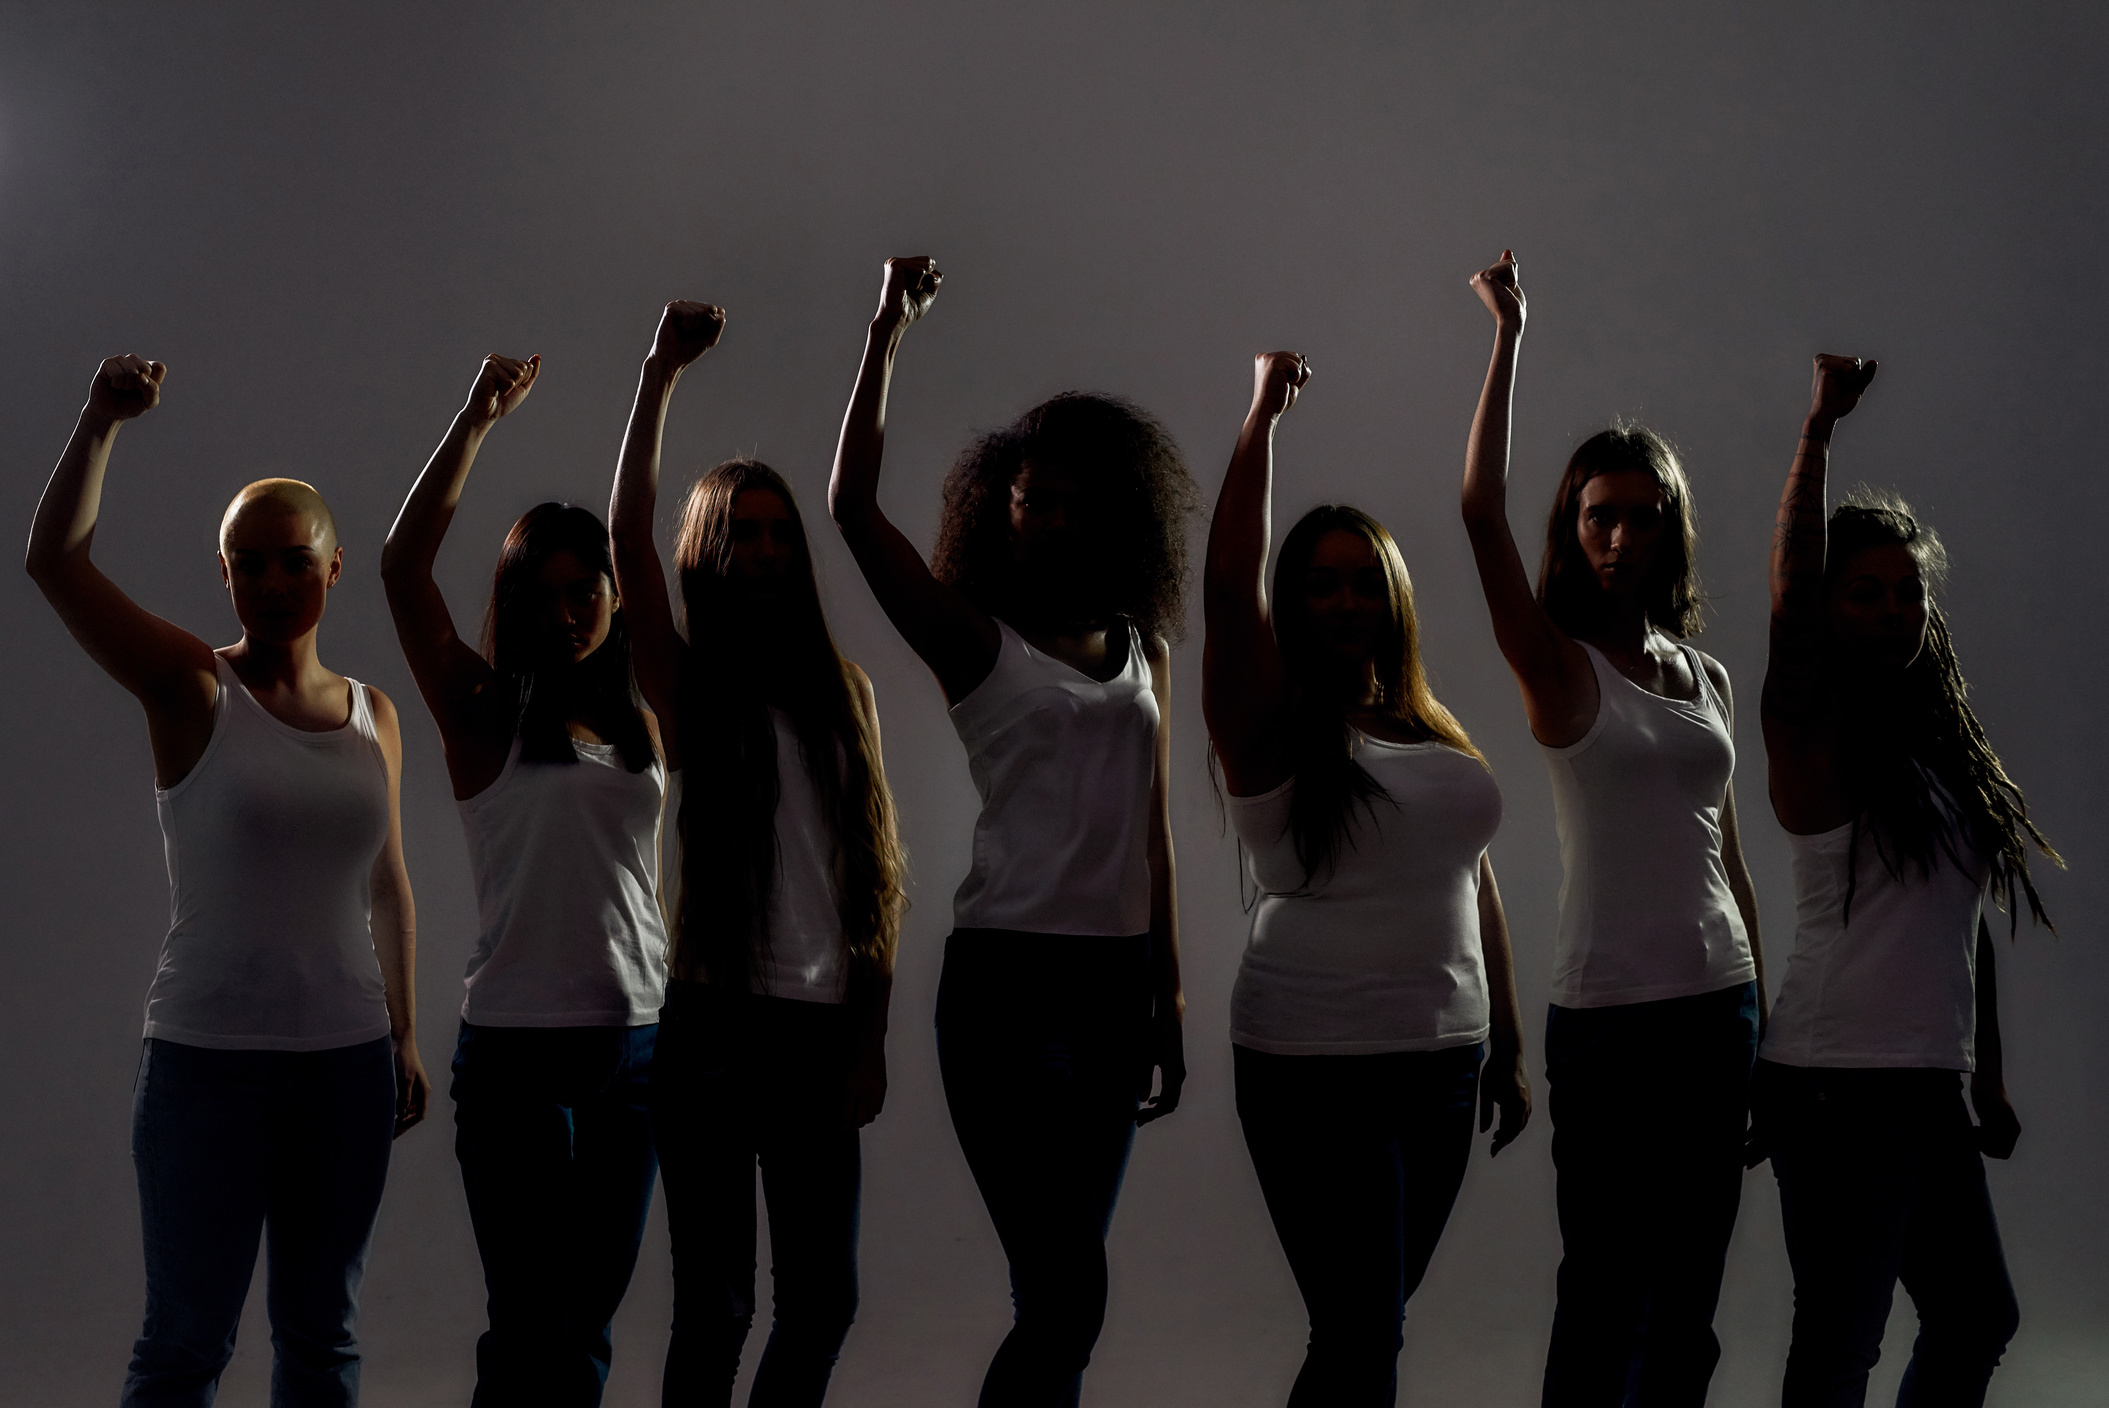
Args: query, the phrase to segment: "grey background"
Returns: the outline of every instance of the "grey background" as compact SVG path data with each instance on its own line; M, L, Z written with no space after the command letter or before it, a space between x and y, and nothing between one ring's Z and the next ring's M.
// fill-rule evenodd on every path
M838 639L875 677L916 880L897 997L891 1106L866 1139L865 1299L831 1401L850 1405L966 1403L1008 1316L1001 1260L942 1113L929 1034L933 989L974 798L936 688L884 622L821 514L825 472L885 254L935 253L949 282L896 380L886 501L927 546L940 474L966 434L1072 385L1128 393L1166 418L1211 499L1249 394L1249 356L1282 345L1308 353L1316 379L1280 434L1280 520L1336 496L1378 513L1406 550L1438 687L1493 760L1509 809L1494 852L1514 923L1535 1071L1558 871L1546 779L1489 634L1454 505L1462 448L1491 337L1465 277L1513 245L1533 304L1518 399L1514 498L1528 555L1566 449L1613 414L1641 415L1683 446L1697 487L1715 615L1702 641L1741 686L1745 833L1777 969L1792 931L1784 848L1758 782L1765 542L1817 349L1881 356L1882 381L1839 438L1836 474L1897 484L1944 531L1957 561L1949 608L1982 719L2074 869L2043 884L2064 935L2027 932L2001 956L2012 1092L2028 1131L2013 1162L1991 1169L2025 1321L1992 1394L1999 1404L2098 1404L2109 1381L2101 795L2097 391L2103 366L2103 13L2098 7L1095 4L1018 8L916 2L887 5L349 7L9 6L0 16L0 520L22 531L99 358L131 349L171 365L164 407L121 437L96 556L128 591L214 643L235 632L211 564L217 513L242 482L280 472L313 480L336 506L348 563L324 632L326 660L395 694L406 716L405 821L421 922L422 1053L443 1076L474 912L434 732L394 645L374 568L385 527L488 350L546 358L537 392L489 441L441 568L460 619L473 621L504 526L546 496L603 505L635 372L663 300L699 296L731 309L725 344L684 382L668 432L669 489L728 452L756 452L789 474L811 516ZM0 701L7 807L0 810L0 1401L30 1405L110 1402L137 1326L141 1284L127 1120L140 1010L166 908L146 743L136 707L74 647L23 576L0 576L0 628L19 667ZM1243 935L1232 857L1204 778L1195 610L1173 713L1192 1081L1181 1113L1141 1134L1113 1236L1112 1314L1085 1395L1094 1405L1279 1403L1300 1357L1302 1311L1264 1215L1230 1108L1225 1005ZM1403 1403L1534 1404L1558 1253L1543 1113L1509 1155L1476 1161L1408 1328ZM400 1142L365 1294L368 1403L465 1404L482 1293L441 1099L433 1121ZM1722 1303L1717 1405L1773 1402L1790 1309L1775 1190L1752 1173ZM670 1287L658 1215L619 1328L610 1404L653 1403ZM223 1402L262 1403L269 1347L256 1295ZM1894 1392L1912 1322L1901 1296L1875 1398Z

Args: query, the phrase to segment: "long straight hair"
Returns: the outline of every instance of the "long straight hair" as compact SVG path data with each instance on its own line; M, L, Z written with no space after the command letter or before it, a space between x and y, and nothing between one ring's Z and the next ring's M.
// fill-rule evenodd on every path
M767 915L778 869L774 817L782 793L772 706L787 714L833 839L841 920L853 985L890 975L905 898L905 858L873 725L859 708L847 665L833 642L820 601L804 525L790 487L774 469L751 459L733 459L710 469L692 488L684 508L674 554L690 648L679 695L685 780L679 818L683 877L673 968L678 976L739 985L759 976L769 940ZM733 507L739 494L751 489L774 492L790 512L797 552L783 604L759 620L731 577Z
M1993 891L2010 917L2010 934L2018 929L2017 888L2036 922L2054 930L2029 872L2031 848L2062 867L2063 861L2029 817L2025 797L2008 775L1971 707L1945 618L1933 597L1945 579L1949 560L1936 532L1915 518L1906 502L1894 493L1860 487L1850 492L1828 520L1825 571L1826 599L1841 582L1854 555L1871 547L1901 545L1913 556L1924 588L1927 620L1925 645L1892 688L1881 688L1862 670L1853 668L1834 639L1828 683L1841 734L1835 756L1854 814L1851 857L1865 838L1891 877L1901 879L1906 865L1927 877L1941 855L1963 870L1956 842L1966 840L1988 860ZM1849 865L1846 922L1856 888L1857 865Z
M593 653L580 662L555 664L544 608L547 590L538 576L545 562L556 553L569 551L589 569L604 574L612 591L613 567L607 530L594 513L576 505L551 501L535 506L515 522L505 539L494 575L482 633L482 651L497 677L489 695L494 707L505 711L521 742L522 761L573 765L579 761L566 716L579 711L617 747L629 772L642 772L656 757L634 680L630 646L621 610L614 611L608 636Z
M1621 421L1583 441L1572 454L1557 489L1549 517L1536 597L1556 627L1579 640L1595 633L1603 623L1606 596L1579 543L1579 516L1582 492L1587 483L1604 474L1633 470L1650 475L1662 491L1664 522L1658 555L1640 592L1646 620L1680 640L1697 634L1701 628L1702 594L1696 565L1697 517L1689 480L1675 451L1661 435L1637 423Z
M1393 800L1379 782L1354 759L1348 678L1318 638L1305 605L1304 584L1319 541L1333 530L1353 533L1369 544L1385 577L1388 622L1377 638L1374 665L1379 713L1485 763L1459 722L1434 696L1423 665L1411 581L1396 541L1378 521L1355 507L1328 504L1312 509L1295 524L1282 545L1274 576L1272 608L1274 630L1293 695L1286 739L1295 785L1291 795L1289 827L1306 886L1335 860L1343 843L1351 844L1350 825L1356 807L1374 812L1376 802Z

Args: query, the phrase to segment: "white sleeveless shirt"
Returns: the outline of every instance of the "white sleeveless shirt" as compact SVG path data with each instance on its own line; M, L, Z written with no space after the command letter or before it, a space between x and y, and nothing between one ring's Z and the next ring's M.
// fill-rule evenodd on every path
M1343 1054L1431 1050L1483 1041L1489 1030L1489 1004L1479 922L1480 861L1501 820L1501 792L1481 762L1441 742L1397 743L1354 732L1354 758L1390 795L1352 810L1348 830L1332 866L1307 880L1289 828L1294 779L1263 795L1226 798L1230 820L1247 852L1249 872L1261 895L1232 996L1232 1041L1272 1055Z
M1127 657L1120 672L1104 683L1032 647L1001 620L999 652L989 676L949 711L983 803L975 828L971 869L954 897L956 926L1087 936L1134 936L1150 928L1150 876L1147 854L1159 715L1141 635L1131 623L1126 628Z
M1618 671L1595 647L1583 644L1598 680L1600 700L1596 721L1583 739L1565 748L1543 748L1550 770L1564 870L1550 1001L1558 1006L1590 1008L1698 995L1749 981L1756 975L1743 922L1729 887L1722 855L1721 812L1735 757L1726 707L1718 697L1699 651L1680 645L1700 691L1692 701L1674 700L1644 689Z
M386 842L389 824L387 775L366 686L350 681L351 716L342 728L317 733L294 728L271 715L253 698L225 660L215 655L218 681L211 738L197 764L175 785L155 792L171 890L171 920L146 1005L145 1037L206 1048L311 1051L365 1043L390 1033L383 981L369 928L371 871Z
M1976 931L1988 869L1974 849L1958 844L1967 871L1939 852L1929 876L1905 862L1900 880L1882 863L1873 837L1863 828L1851 858L1851 824L1811 836L1789 835L1797 906L1795 941L1759 1054L1769 1062L1806 1067L1902 1067L1974 1071ZM1850 860L1857 872L1849 917L1844 910Z
M823 812L820 794L787 713L772 706L769 711L775 732L779 797L774 819L776 865L767 916L767 942L753 989L765 995L838 1004L845 999L847 973L835 836ZM839 771L843 760L838 742L835 760Z
M471 1024L509 1027L634 1026L655 1022L664 997L667 936L658 901L659 836L665 790L665 769L656 756L643 772L630 773L616 745L574 742L577 764L525 762L517 735L498 779L474 796L459 802L477 894L481 930L467 966L463 1019Z

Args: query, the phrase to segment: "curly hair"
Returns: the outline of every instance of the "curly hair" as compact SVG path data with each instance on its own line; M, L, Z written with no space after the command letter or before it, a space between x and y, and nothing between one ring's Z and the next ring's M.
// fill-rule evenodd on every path
M1579 515L1583 488L1593 479L1608 473L1636 471L1650 475L1663 492L1664 531L1658 558L1641 591L1644 614L1653 625L1681 639L1700 632L1702 595L1696 566L1697 518L1688 478L1672 446L1663 436L1637 423L1620 421L1584 440L1571 456L1554 497L1537 588L1538 601L1555 624L1571 635L1591 634L1601 616L1605 594L1579 543Z
M1089 549L1104 608L1135 623L1141 630L1176 640L1182 634L1188 569L1187 520L1199 510L1199 494L1173 438L1160 422L1130 401L1100 393L1068 392L1037 405L1004 428L980 435L965 448L946 477L932 571L938 579L990 614L1007 619L1028 608L1029 594L1013 550L1009 514L1012 482L1027 463L1075 474L1096 507Z

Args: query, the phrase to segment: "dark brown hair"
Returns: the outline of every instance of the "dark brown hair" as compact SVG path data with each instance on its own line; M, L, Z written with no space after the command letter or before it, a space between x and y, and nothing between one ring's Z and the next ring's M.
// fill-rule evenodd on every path
M1662 490L1664 522L1658 553L1641 591L1643 611L1651 623L1679 639L1695 635L1701 628L1701 590L1696 566L1697 522L1689 481L1671 444L1655 432L1639 424L1621 421L1581 442L1570 458L1553 500L1537 588L1538 600L1557 627L1578 639L1593 634L1602 620L1604 592L1579 542L1578 522L1583 488L1591 480L1605 474L1634 470L1649 475Z

